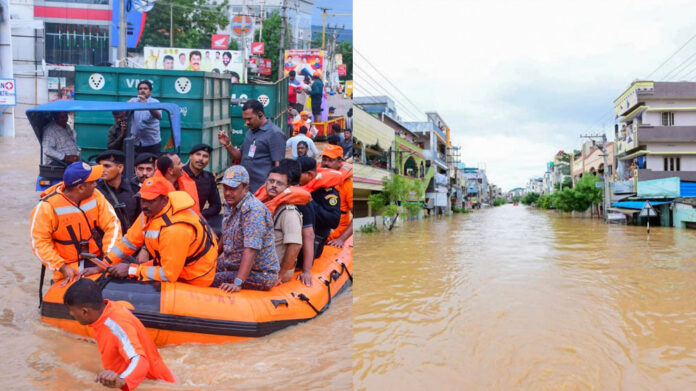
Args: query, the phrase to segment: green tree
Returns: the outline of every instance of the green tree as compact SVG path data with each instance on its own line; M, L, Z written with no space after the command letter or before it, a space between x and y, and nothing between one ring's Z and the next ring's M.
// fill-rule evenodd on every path
M343 63L346 64L346 76L340 78L343 80L353 80L353 46L351 42L346 40L339 43L336 48L337 53L341 53L343 58Z
M278 69L280 58L279 59L280 42L282 23L282 16L275 10L272 15L263 21L263 39L260 41L264 43L264 53L263 57L271 59L272 67L271 79L275 80L278 73ZM289 22L287 25L285 40L285 48L292 48L292 34L291 36L292 27ZM259 43L259 31L256 31L254 41Z
M525 195L521 200L522 203L526 205L531 205L532 203L536 203L538 199L540 196L539 194L534 192L530 192Z
M596 187L596 183L603 181L599 176L588 174L590 173L585 173L581 179L577 182L574 189L581 194L583 198L587 200L591 204L598 204L602 202L603 198L603 189Z
M399 216L403 214L410 217L417 215L422 208L421 202L408 202L409 196L413 193L419 199L423 196L424 186L421 182L408 180L396 175L391 178L387 177L383 177L383 187L382 192L373 194L368 197L368 204L375 216L382 215L391 218L388 229L391 230Z
M211 35L228 26L230 22L227 16L228 2L224 0L218 4L205 0L167 0L156 2L152 10L147 13L147 20L137 49L142 49L145 45L169 47L170 43L170 4L173 4L173 13L174 47L193 48L209 48L211 44Z

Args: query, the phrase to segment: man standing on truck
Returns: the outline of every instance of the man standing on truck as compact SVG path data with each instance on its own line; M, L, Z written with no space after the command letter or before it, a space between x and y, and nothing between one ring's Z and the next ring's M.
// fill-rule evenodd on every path
M159 154L161 146L160 126L160 122L162 115L160 110L136 110L133 114L133 118L131 130L132 134L135 138L135 153L138 154L145 152ZM152 82L145 80L138 82L138 96L129 100L129 102L152 103L160 102L156 99L151 97L152 93Z

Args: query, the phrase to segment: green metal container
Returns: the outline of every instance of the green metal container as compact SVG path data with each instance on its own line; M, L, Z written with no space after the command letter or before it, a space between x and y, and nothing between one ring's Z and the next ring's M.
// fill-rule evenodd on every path
M152 97L162 102L175 103L180 107L181 117L181 134L180 155L183 161L187 161L188 152L195 144L206 143L213 147L210 163L207 168L216 174L228 167L228 154L219 143L217 136L219 129L230 133L230 75L201 72L146 69L76 66L75 71L75 100L118 101L127 101L137 96L137 84L143 80L149 80L153 86ZM108 129L114 122L110 112L102 113L76 113L74 128L77 134L77 141L82 150L82 158L85 159L106 149ZM172 150L166 147L171 135L170 120L165 112L160 123L163 151Z
M286 78L272 84L255 84L239 83L231 84L231 88L230 95L231 99L258 99L264 106L264 110L266 117L270 119L275 125L285 132L287 122L288 84L288 79ZM245 124L242 118L242 107L239 105L234 105L230 104L229 109L231 121L231 131L232 135L231 140L234 145L241 145L248 129Z

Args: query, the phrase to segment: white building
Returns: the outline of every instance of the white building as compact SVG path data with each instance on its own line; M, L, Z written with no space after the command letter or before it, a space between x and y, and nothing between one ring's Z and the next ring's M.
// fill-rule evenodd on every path
M622 124L616 133L617 174L620 180L625 180L635 176L640 181L678 176L683 181L696 181L696 82L668 82L636 81L614 101L615 113Z
M243 14L252 15L254 22L254 29L258 31L261 27L260 18L262 14L264 19L270 17L276 12L281 16L283 5L285 2L287 22L291 29L292 42L286 43L286 47L297 49L310 49L311 39L312 41L311 22L314 4L313 0L229 0L230 12L229 17L231 21L237 15ZM230 28L220 33L230 34L235 37Z

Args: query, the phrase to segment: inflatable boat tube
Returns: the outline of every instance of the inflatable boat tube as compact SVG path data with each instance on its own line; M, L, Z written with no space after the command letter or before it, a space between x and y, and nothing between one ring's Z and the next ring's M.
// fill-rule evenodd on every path
M353 261L352 236L345 243L342 249L326 245L321 258L315 259L312 271L313 287L308 287L295 279L267 291L244 290L234 293L225 293L218 288L193 286L185 283L140 282L131 280L109 279L97 280L104 284L103 293L104 298L122 303L131 309L133 313L145 326L158 346L188 343L217 343L236 342L264 336L289 326L310 320L329 309L333 297L352 282ZM72 318L62 300L66 288L57 283L52 285L44 296L41 308L41 317L43 321L75 334L92 337L91 329L80 324Z

